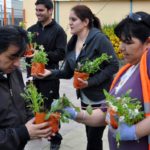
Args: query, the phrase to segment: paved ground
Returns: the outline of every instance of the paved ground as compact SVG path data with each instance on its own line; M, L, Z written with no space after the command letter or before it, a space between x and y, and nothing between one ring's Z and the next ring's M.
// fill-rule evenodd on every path
M86 143L85 130L84 125L77 123L71 120L69 124L62 124L62 126L60 130L61 135L62 133L63 138L60 150L86 150ZM72 100L72 101L75 105L79 106L79 100L76 99L75 90L72 86L72 80L61 80L60 91L61 97L63 93L66 93L66 96ZM25 149L26 150L49 150L50 144L47 140L43 139L41 140L35 140L28 143ZM107 129L106 127L103 138L104 145L104 150L109 150L108 146L107 137Z

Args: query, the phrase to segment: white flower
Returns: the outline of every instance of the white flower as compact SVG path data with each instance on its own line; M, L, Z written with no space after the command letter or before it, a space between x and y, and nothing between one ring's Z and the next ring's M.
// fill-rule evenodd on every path
M123 104L124 109L125 108L128 108L128 105L127 104Z
M122 100L125 104L127 101L126 97L125 96L123 99L122 97Z
M135 114L139 114L139 110L137 109L134 110Z
M118 108L117 107L112 105L113 106L111 106L114 111L117 112Z
M111 108L113 105L113 103L109 101L108 100L108 104Z
M120 116L119 118L119 122L124 122L125 117L124 116Z
M116 97L117 100L120 100L120 97Z
M42 45L40 45L39 48L40 50L44 50L44 46Z

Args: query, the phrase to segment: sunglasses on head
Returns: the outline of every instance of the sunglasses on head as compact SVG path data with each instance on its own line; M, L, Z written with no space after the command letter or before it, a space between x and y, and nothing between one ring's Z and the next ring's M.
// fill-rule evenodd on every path
M130 13L128 16L128 18L135 22L139 23L140 22L144 24L145 25L150 28L150 24L149 24L144 20L146 19L144 19L138 14L134 13Z

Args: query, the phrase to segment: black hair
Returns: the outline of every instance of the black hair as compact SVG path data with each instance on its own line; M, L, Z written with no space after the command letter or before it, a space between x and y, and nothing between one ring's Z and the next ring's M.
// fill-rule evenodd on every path
M88 26L89 28L93 27L97 28L101 30L101 24L99 18L96 17L92 12L90 8L85 5L77 5L70 10L74 11L77 16L78 17L82 20L80 21L84 21L86 19L90 20L89 21L89 25Z
M137 13L132 13L130 14L117 25L114 31L115 31L115 34L122 40L126 41L130 41L132 37L134 37L138 39L143 43L145 42L150 35L150 15L148 13L142 12L135 12Z
M8 26L0 27L0 53L2 53L7 50L10 45L14 45L18 47L19 47L19 51L16 54L17 57L19 57L23 55L26 49L27 43L27 32L23 29L21 27L9 25Z
M35 6L36 5L42 4L43 5L49 10L49 9L53 9L53 2L50 0L38 0L35 2Z

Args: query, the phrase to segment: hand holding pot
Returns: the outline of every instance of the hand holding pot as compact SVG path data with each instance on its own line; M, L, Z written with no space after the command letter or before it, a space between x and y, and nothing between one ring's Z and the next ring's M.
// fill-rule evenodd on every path
M76 79L78 80L79 84L80 85L78 89L82 89L88 87L88 81L86 80L84 80L80 78Z
M25 125L28 131L30 138L31 139L41 138L45 138L49 137L52 133L51 132L51 128L47 126L50 124L47 122L46 122L39 124L34 124L35 118L34 118L30 120L25 124Z
M87 87L88 85L87 79L89 78L89 74L82 72L80 72L74 71L74 75L73 78L74 76L73 84L74 88L79 89L81 89Z
M64 107L64 112L65 110L68 114L69 112L70 118L70 119L75 120L77 116L78 113L77 112L74 108L70 107L66 107L65 109Z
M59 112L63 112L63 111L67 112L70 116L69 115L70 119L71 119L75 120L77 116L77 110L76 112L75 108L71 107L65 107L65 108L59 111ZM51 106L55 107L56 106L58 105L58 101L56 100L54 101L53 102Z
M116 134L119 133L120 135L120 140L123 141L133 140L137 140L138 138L136 134L136 126L134 125L130 126L125 123L119 123L119 125L117 129L116 130L112 129L114 130L110 130L113 132L113 136L116 137Z
M42 79L50 75L51 75L51 71L47 69L44 69L44 73L43 74L41 73L36 74L32 74L33 77L40 79Z
M35 54L37 51L38 50L32 49L32 53L28 54L25 54L25 57L28 58L32 58Z

